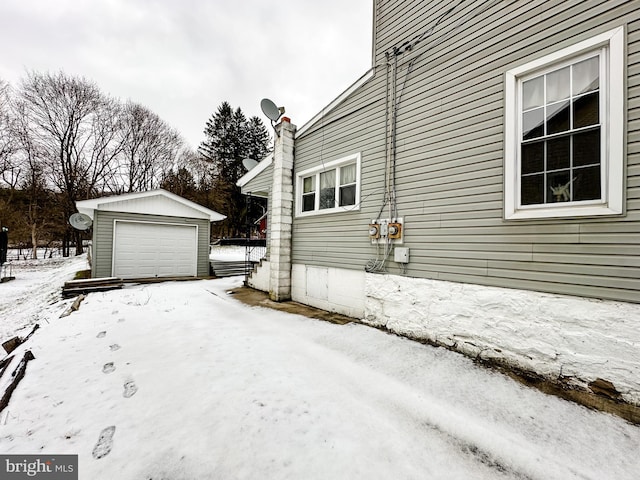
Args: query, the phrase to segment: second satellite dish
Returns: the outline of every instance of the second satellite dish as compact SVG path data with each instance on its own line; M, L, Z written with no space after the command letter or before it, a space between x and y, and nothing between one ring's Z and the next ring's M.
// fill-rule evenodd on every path
M277 121L280 117L285 111L284 107L277 107L275 103L269 99L266 98L261 100L261 108L264 114L272 121Z
M69 223L75 228L79 230L86 230L91 227L92 223L92 219L88 215L80 213L73 213L69 219Z
M256 160L250 158L246 158L244 159L243 159L242 163L245 169L248 171L252 169L260 163Z

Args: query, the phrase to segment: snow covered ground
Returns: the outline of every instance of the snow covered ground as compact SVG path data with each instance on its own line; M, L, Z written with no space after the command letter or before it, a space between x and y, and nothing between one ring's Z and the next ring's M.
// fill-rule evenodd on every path
M246 254L246 246L230 245L221 246L217 245L212 245L210 248L210 254L209 256L210 260L227 261L244 261ZM251 261L258 262L266 253L266 247L256 246L250 248L250 257Z
M42 260L21 260L9 262L11 274L16 279L0 284L0 340L4 341L9 338L19 333L24 334L22 330L34 324L44 321L53 315L59 314L59 304L61 288L65 281L73 279L76 272L90 268L85 255L71 258L57 258ZM0 354L5 353L0 348Z
M15 273L17 280L0 285L3 338L37 320L42 328L16 352L18 357L29 347L35 356L6 410L0 414L0 452L22 454L79 454L81 479L356 479L637 479L640 471L640 428L610 415L599 413L522 386L502 375L477 366L461 355L409 341L359 324L338 325L238 303L228 291L241 283L241 277L132 286L120 290L90 294L75 313L58 319L71 301L55 301L58 288L76 270L87 268L82 258L38 264Z

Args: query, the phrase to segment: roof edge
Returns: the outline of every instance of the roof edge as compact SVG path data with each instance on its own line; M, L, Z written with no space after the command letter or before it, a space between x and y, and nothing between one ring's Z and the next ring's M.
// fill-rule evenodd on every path
M148 191L128 193L92 199L77 201L76 206L79 212L87 214L93 219L93 211L98 210L100 206L105 204L155 196L160 195L171 199L200 212L208 216L211 222L224 220L226 216L205 207L178 195L172 193L164 189L156 189Z
M236 185L240 187L244 187L247 183L253 179L265 170L273 161L273 153L271 153L258 163L259 164L250 170L237 181Z

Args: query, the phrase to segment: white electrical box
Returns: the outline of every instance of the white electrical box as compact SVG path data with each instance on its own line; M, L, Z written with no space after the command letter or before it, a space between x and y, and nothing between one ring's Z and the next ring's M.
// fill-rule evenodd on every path
M409 248L405 247L395 247L394 252L394 261L397 263L409 264Z

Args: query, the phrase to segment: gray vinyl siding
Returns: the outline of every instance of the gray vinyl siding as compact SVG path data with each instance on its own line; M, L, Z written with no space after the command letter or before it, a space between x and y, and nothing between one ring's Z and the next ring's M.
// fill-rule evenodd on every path
M92 276L95 278L112 276L113 242L113 236L114 220L124 220L146 222L198 225L198 249L197 276L209 276L209 251L210 221L203 219L187 218L117 212L94 210L93 252Z
M640 19L640 1L599 1L563 2L535 1L465 2L434 30L434 38L459 27L442 42L423 41L407 58L418 58L411 74L407 77L398 113L397 172L398 213L405 219L405 246L410 248L409 276L629 301L640 302ZM511 221L503 220L504 73L510 69L621 25L627 25L627 74L626 213L622 217ZM375 77L296 139L296 171L300 171L358 152L362 154L361 211L294 218L292 262L362 270L367 262L377 257L377 248L368 242L367 225L381 210L384 186L386 66L384 52L418 36L452 5L447 1L384 1L378 8L376 23ZM407 60L400 57L398 82L403 83ZM386 264L389 273L401 273L392 260ZM490 8L478 16L471 13L488 4Z
M264 171L263 171L243 186L241 190L243 194L250 194L258 196L265 196L270 193L272 184L273 168L273 163L266 167Z

